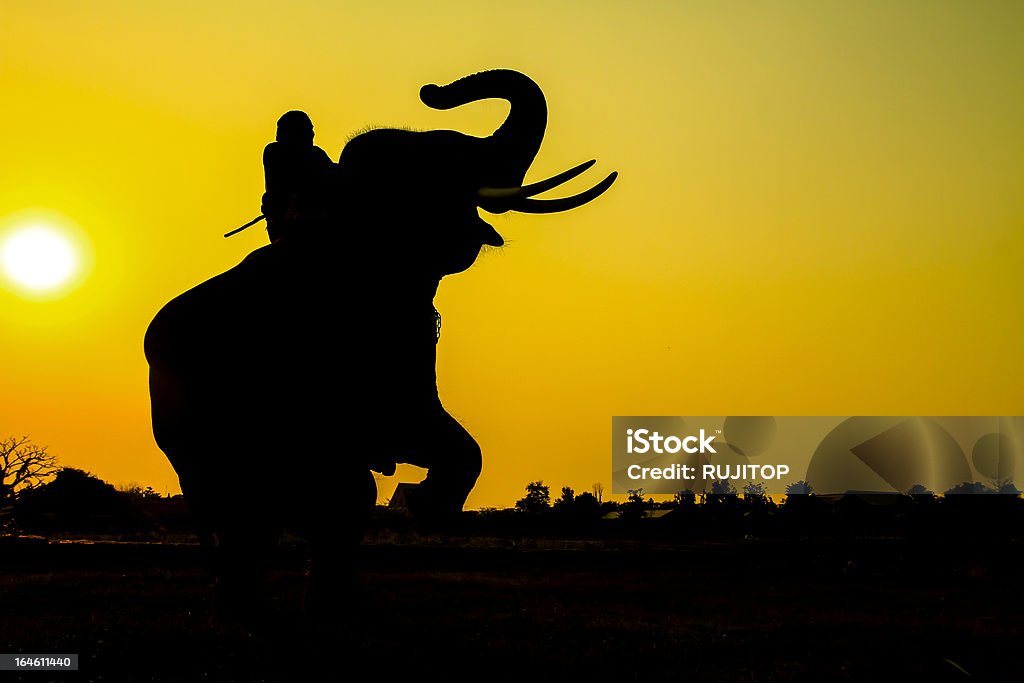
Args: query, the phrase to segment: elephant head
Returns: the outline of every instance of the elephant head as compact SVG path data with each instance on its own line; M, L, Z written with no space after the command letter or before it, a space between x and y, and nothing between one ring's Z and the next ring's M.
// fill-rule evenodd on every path
M527 76L509 69L479 72L443 86L425 84L420 91L421 101L431 108L445 110L488 98L507 99L511 111L498 130L482 139L451 130L415 131L396 129L373 129L350 139L340 156L340 209L346 223L360 226L387 225L379 230L354 236L342 226L345 240L385 241L389 259L406 270L435 278L468 269L484 245L499 247L505 243L501 235L478 215L478 208L494 214L506 212L549 213L570 210L594 199L610 187L618 174L612 173L588 191L562 199L537 199L533 196L550 190L586 171L595 162L589 161L548 179L523 186L524 179L540 147L547 123L547 108L542 90Z

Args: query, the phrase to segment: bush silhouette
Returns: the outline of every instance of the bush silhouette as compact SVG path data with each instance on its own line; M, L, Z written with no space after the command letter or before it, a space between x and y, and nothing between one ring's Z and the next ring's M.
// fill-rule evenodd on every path
M15 506L15 518L20 528L33 531L104 532L111 533L140 530L146 526L144 519L127 497L120 493L110 484L85 471L68 467L58 470L52 481L20 496Z

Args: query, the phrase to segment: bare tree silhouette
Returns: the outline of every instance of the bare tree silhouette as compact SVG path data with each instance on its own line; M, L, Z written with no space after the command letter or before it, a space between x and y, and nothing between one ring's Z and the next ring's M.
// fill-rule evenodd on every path
M3 505L21 491L34 488L46 482L58 469L57 458L48 452L45 446L41 447L31 442L28 436L16 437L11 436L0 440L0 505Z

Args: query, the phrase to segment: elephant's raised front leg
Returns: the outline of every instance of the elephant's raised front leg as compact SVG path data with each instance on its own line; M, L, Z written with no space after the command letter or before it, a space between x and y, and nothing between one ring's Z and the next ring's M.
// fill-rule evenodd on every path
M453 518L461 511L481 471L482 464L481 449L475 440L462 425L438 404L434 413L410 431L416 440L402 456L402 461L427 469L427 476L409 498L409 510L417 517L426 521L442 521Z

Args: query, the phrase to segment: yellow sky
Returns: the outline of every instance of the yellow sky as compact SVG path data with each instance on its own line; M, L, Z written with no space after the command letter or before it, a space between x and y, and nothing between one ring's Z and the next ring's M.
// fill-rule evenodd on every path
M600 480L610 489L610 417L619 414L915 414L1021 414L1024 409L1024 320L1020 306L1024 257L1024 41L1024 5L1014 2L811 2L489 3L137 2L102 0L88 3L5 0L0 17L0 231L42 211L78 228L89 246L91 271L74 291L57 300L34 300L0 288L0 434L29 434L68 463L117 483L133 481L176 492L176 477L151 438L142 336L152 315L172 296L231 266L266 239L258 228L226 241L220 235L259 213L262 151L282 111L304 108L316 123L318 144L336 158L348 136L370 124L455 129L484 136L501 122L507 106L493 101L439 113L418 102L418 86L493 67L516 68L532 76L548 94L548 135L528 179L539 179L595 156L600 163L576 188L613 169L622 175L611 191L588 207L558 216L502 216L492 222L510 244L443 282L436 303L445 319L438 364L442 400L481 442L486 463L469 507L512 504L530 479L583 489Z

